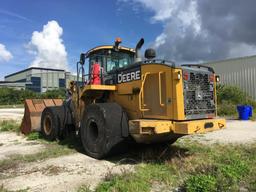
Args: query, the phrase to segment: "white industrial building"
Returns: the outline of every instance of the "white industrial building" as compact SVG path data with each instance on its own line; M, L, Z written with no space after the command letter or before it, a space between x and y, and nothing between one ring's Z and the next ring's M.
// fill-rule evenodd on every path
M203 64L212 67L215 71L220 77L221 83L228 85L233 85L239 87L249 96L256 100L256 54L255 56L251 56L232 59L230 59L219 61L214 61Z
M68 85L69 81L73 80L76 81L76 76L73 75L69 72L64 71L66 70L44 68L32 67L27 69L5 76L5 81L1 81L0 83L0 87L8 87L18 89L28 89L37 92L46 92L44 91L51 90L61 88L66 88Z

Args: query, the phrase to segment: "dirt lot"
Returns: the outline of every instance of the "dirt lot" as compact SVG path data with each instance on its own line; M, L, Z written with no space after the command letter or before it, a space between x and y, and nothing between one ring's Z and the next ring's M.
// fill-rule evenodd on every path
M23 116L24 112L24 109L22 108L4 108L0 109L0 119L3 120L11 120L9 119L14 120L21 120Z
M25 162L20 163L6 169L0 170L0 185L9 190L17 190L26 189L29 191L76 191L82 185L88 186L92 189L103 179L112 174L120 173L134 170L134 165L129 163L121 164L116 161L106 160L95 160L79 152L75 152L68 155L64 155L53 158L47 158L39 161ZM256 141L256 122L246 121L228 121L226 129L203 135L195 136L188 136L183 138L188 138L195 139L204 143L211 143L215 142L228 143L244 143ZM38 152L46 150L45 144L39 141L28 141L24 136L9 132L2 132L0 135L0 161L11 159L14 155L21 154L19 155L37 154ZM16 110L0 110L0 119L5 119L16 114L16 118L20 116L22 109ZM123 160L120 158L119 162Z
M206 143L226 143L224 144L231 143L236 143L240 144L245 143L252 142L256 141L256 121L247 121L231 120L227 120L227 128L219 131L212 132L202 135L186 136L189 138L195 139L201 142Z
M72 154L29 163L22 163L4 170L1 174L0 186L2 185L9 190L16 190L27 189L30 191L76 191L79 186L84 185L90 186L90 188L94 188L97 183L108 175L110 174L121 173L125 171L132 170L133 166L128 164L122 165L108 161L102 160L103 161L96 160L85 155L79 152ZM28 141L22 135L18 135L15 133L5 132L7 133L0 133L0 161L11 157L18 154L35 154L45 149L45 145L35 141Z

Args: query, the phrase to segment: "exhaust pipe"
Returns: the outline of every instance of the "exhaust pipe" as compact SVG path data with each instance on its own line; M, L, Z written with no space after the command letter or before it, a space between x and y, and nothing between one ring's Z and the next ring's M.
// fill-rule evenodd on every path
M140 50L144 43L144 38L141 38L139 42L137 44L135 50L135 62L139 62L143 60L142 59L140 56Z

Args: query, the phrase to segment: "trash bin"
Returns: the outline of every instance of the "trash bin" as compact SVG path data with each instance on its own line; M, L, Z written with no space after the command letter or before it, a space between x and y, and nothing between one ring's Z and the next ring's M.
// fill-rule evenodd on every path
M237 110L239 114L239 119L244 120L249 120L249 119L252 115L253 108L251 107L253 106L245 105L238 105L237 108Z

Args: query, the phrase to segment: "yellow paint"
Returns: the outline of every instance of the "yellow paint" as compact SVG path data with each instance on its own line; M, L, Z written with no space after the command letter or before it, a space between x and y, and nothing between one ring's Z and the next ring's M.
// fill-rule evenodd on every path
M224 119L208 119L204 120L199 120L180 122L174 122L174 132L178 134L188 134L203 133L220 129L226 127L226 120ZM214 127L205 129L204 127L206 123L212 123Z
M226 123L225 119L207 119L203 120L185 121L180 122L176 121L158 120L136 119L138 120L131 120L129 121L130 133L133 134L139 134L144 135L142 134L151 135L167 133L172 133L186 135L200 133L204 133L224 128L226 127ZM207 124L211 124L214 125L210 128L205 128L206 123Z
M86 90L84 91L89 90L102 90L113 91L117 90L117 87L114 85L87 85L85 86L84 86L83 90Z
M137 117L139 118L162 119L170 119L172 114L171 111L171 107L172 105L171 100L172 84L170 80L172 76L172 69L170 66L158 64L146 64L141 66L141 73L145 76L146 74L146 78L145 80L143 90L143 95L142 93L143 98L142 100L144 105L143 107L149 110L141 112L141 117Z
M98 46L89 50L90 51L86 52L87 57L92 53L99 50L108 49L113 49L113 45L106 45L104 46ZM135 50L131 48L121 46L117 47L120 49L118 50L128 51L134 53L135 53Z
M173 75L172 82L173 86L172 91L173 94L172 95L173 104L172 109L173 115L171 118L171 119L178 120L185 120L184 108L184 104L183 87L182 70L180 69L172 69ZM178 77L179 76L182 78L178 79Z
M141 112L148 111L151 109L147 109L143 107L145 106L144 99L144 85L148 75L151 73L148 72L143 75L142 76L142 82L139 94L139 109Z

